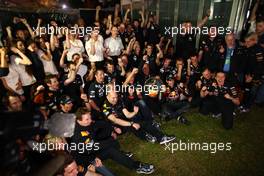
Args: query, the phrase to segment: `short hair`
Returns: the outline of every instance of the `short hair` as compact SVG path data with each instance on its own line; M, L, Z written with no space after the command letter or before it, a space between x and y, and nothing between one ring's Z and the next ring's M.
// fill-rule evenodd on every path
M8 91L10 92L7 92L6 96L3 97L2 101L5 107L8 107L10 103L9 98L12 97L16 97L20 99L20 96L16 93L12 92Z
M105 72L104 71L104 70L100 68L96 70L95 75L97 75L99 71Z
M75 56L79 56L80 58L80 54L78 53L74 53L72 56L72 60Z
M76 120L80 120L81 121L82 119L82 115L92 112L86 107L81 107L79 108L78 108L75 114L76 116Z
M52 74L48 74L48 76L47 74L44 80L45 84L50 84L51 83L51 79L56 78L58 78L57 75Z
M264 17L259 17L258 19L257 17L256 23L260 23L264 22Z

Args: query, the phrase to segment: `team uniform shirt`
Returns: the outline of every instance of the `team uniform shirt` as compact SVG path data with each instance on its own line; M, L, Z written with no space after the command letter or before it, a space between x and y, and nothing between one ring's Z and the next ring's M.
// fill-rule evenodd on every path
M90 85L90 86L87 94L89 95L89 99L94 101L95 103L99 108L102 107L103 104L106 96L105 84L102 83L102 84L95 81Z
M79 101L80 100L80 96L81 94L80 90L83 84L82 79L80 75L76 74L75 80L67 85L64 85L65 80L69 79L68 78L68 73L64 73L66 74L62 75L61 83L64 93L68 95L73 99L76 101Z
M132 52L129 56L128 61L129 59L129 66L130 64L132 68L138 68L140 64L142 56L140 55L136 55L136 54L133 50Z
M224 45L224 40L220 36L216 36L212 41L208 35L202 39L200 44L199 51L203 51L202 59L201 60L201 65L202 67L206 67L214 71L217 69L217 61L215 57L214 58L214 53L218 51L221 45Z
M82 173L79 175L84 175L87 170L86 168L95 160L96 156L94 150L93 152L94 142L93 137L91 133L91 128L89 127L85 127L81 126L77 123L76 123L74 131L74 135L71 138L71 143L73 143L79 146L80 145L86 145L86 147L84 147L84 151L73 150L70 152L71 154L74 158L78 166L78 170Z
M184 100L190 96L190 94L188 88L186 87L181 83L174 85L174 87L166 86L166 90L163 96L164 97L166 101L170 102L175 101L179 101Z
M126 107L125 106L122 100L120 100L122 99L118 100L117 104L115 105L110 104L108 100L105 101L103 105L103 113L106 119L108 119L108 116L113 115L114 115L118 118L125 120L128 120L124 114L122 110Z
M220 87L220 86L217 85L214 91L214 95L220 97L224 97L225 94L229 94L230 96L234 98L238 98L238 93L236 89L237 88L227 83L224 84L224 85Z
M186 59L190 58L190 54L196 51L195 50L196 37L195 33L191 33L193 34L178 35L177 38L176 52L177 50L178 52L178 57L183 58L184 60L188 60Z
M176 73L177 73L174 67L170 66L166 67L168 68L163 67L159 68L161 69L159 70L161 79L165 82L166 81L166 77L169 75L173 75L175 78Z

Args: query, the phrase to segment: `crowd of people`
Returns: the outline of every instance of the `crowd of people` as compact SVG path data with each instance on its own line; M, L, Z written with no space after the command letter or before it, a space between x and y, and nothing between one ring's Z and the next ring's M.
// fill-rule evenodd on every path
M122 19L120 15L120 6L116 5L114 13L102 18L100 14L101 8L97 6L95 20L92 24L93 29L90 34L81 35L71 33L70 27L87 27L83 19L65 25L53 20L45 22L40 18L31 26L25 18L14 17L12 26L3 26L3 35L1 39L0 62L1 96L2 96L1 110L6 116L15 113L17 118L25 112L31 115L34 126L33 134L15 140L15 145L19 146L19 158L14 170L24 174L29 172L27 165L34 169L34 161L40 158L50 159L63 153L66 157L62 165L54 174L59 175L115 175L102 163L106 159L111 159L115 162L139 173L146 174L152 173L155 169L153 165L134 160L130 152L121 150L117 138L124 133L132 133L137 137L148 142L162 145L175 140L175 136L163 133L156 118L168 121L174 119L182 125L190 125L191 123L184 113L193 108L198 108L200 113L216 119L221 118L222 124L225 129L233 129L233 120L237 112L243 113L249 112L254 103L262 107L264 100L264 19L253 14L250 19L256 21L246 36L242 40L237 40L234 34L220 35L213 30L214 26L210 26L209 34L201 37L199 47L195 48L196 34L190 33L178 34L175 46L172 38L161 34L161 30L155 15L150 15L143 10L139 11L140 19L129 19L129 8ZM75 129L72 137L67 138L50 134L47 125L54 113L66 114L73 113L76 117ZM28 146L28 141L58 144L72 143L99 144L99 150L90 150L83 153L76 150L67 150L63 148L42 153L30 150ZM48 24L53 27L51 33L44 33L40 31ZM209 18L210 12L200 21L198 27L204 26ZM140 90L139 87L159 85L159 89ZM191 22L186 21L181 25L188 31L192 26ZM124 91L116 91L116 86L125 87ZM64 26L59 32L54 29L60 26Z

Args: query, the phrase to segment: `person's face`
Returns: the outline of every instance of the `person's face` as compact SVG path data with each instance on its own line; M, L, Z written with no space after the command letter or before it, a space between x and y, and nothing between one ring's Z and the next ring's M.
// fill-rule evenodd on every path
M77 35L75 34L73 34L69 33L69 39L71 40L75 40Z
M79 19L78 20L78 26L83 27L85 26L85 23L83 19L81 18Z
M260 22L256 24L256 32L259 34L263 34L264 32L264 22Z
M152 50L152 46L147 46L147 47L146 51L147 49L147 53L151 54L153 49Z
M248 38L246 39L245 40L245 46L248 48L252 47L254 45L252 40L250 39L252 38Z
M91 37L93 39L96 41L98 40L98 36L99 32L100 31L96 30L92 32Z
M81 55L77 55L77 54L73 56L72 61L73 62L77 64L78 60L79 62L80 56Z
M202 74L205 79L211 79L211 73L207 68Z
M165 69L166 68L169 67L170 63L170 60L169 59L165 59L164 64Z
M124 32L125 30L125 25L124 24L120 24L119 29L120 32Z
M72 102L68 102L70 103L62 104L61 105L62 110L66 113L70 112L72 110L73 104Z
M64 176L77 176L78 172L78 167L75 161L73 162L67 166L64 170Z
M143 69L144 76L145 75L149 75L150 69L148 64L144 64Z
M46 48L45 41L43 38L40 38L39 43L41 48Z
M225 40L228 47L229 46L234 46L235 42L235 38L234 35L230 34L231 35L227 35Z
M170 79L166 81L169 87L174 87L174 83L175 83L174 79Z
M113 91L109 93L108 96L108 100L110 104L115 105L117 104L118 100L118 96L116 92Z
M78 123L82 126L86 126L84 127L90 126L92 122L91 113L87 113L82 115L82 120L78 120Z
M128 25L127 28L128 33L132 33L133 31L133 29L131 25Z
M111 64L107 64L107 70L109 73L113 73L114 71L114 65Z
M103 83L104 79L104 72L102 71L98 71L95 76L97 82L99 83Z
M139 45L135 45L135 50L136 54L139 54L141 50L140 46Z
M23 43L24 42L18 41L17 44L17 48L21 51L25 51L25 47Z
M17 38L22 39L20 40L25 40L25 32L24 34L23 30L18 30L16 33Z
M50 79L50 83L47 84L50 89L55 90L55 91L59 89L59 83L57 78L55 77Z
M30 45L33 50L36 51L38 50L38 48L36 44L37 43L31 43Z
M185 25L186 29L190 31L192 26L193 25L189 22L187 23L185 23Z
M134 23L133 23L135 27L139 27L139 22L138 21L134 21Z
M14 112L21 111L22 111L22 102L20 98L15 96L13 97L14 96L10 96L9 99L9 103L8 107L9 105L9 110Z
M194 64L198 63L198 61L197 56L192 56L191 58L191 62Z
M113 27L111 31L112 37L116 37L118 34L118 29L115 27Z
M176 65L177 69L179 66L183 66L183 64L184 66L183 61L178 60L177 62L176 60Z
M217 73L216 78L216 82L217 80L218 85L224 85L225 79L225 74L223 73Z
M128 60L127 56L123 55L125 56L122 56L121 61L122 59L123 64L126 65L128 64Z

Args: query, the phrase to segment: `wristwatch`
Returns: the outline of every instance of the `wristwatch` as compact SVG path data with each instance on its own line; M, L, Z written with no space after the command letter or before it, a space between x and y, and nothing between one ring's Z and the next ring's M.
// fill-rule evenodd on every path
M133 126L134 122L132 120L130 123L130 126Z

